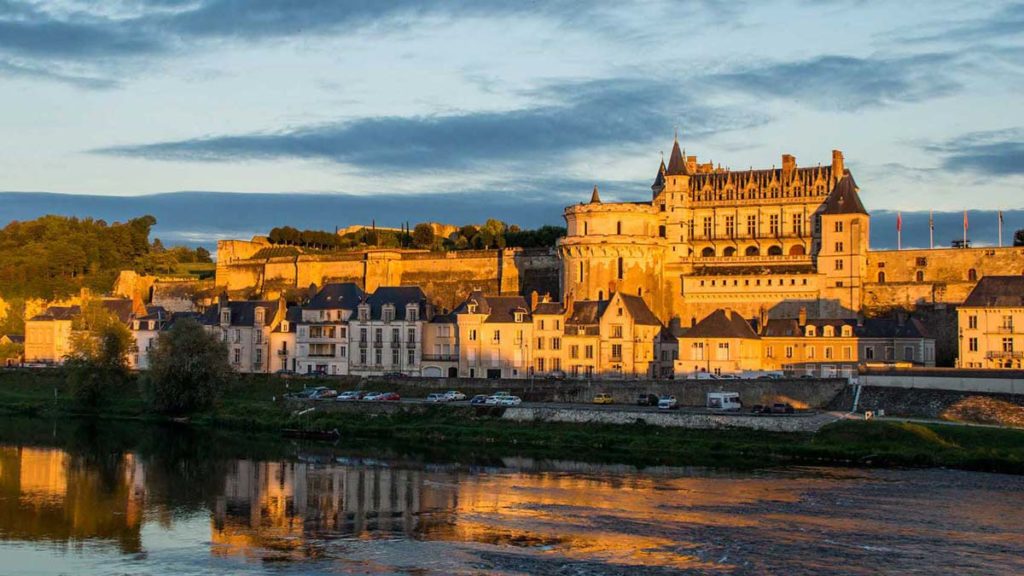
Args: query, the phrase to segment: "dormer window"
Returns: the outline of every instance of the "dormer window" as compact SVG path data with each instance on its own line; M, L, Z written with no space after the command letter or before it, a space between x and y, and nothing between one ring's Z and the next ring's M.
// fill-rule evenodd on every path
M265 320L265 312L262 308L258 308L255 313L255 322L258 326L264 324Z
M418 315L418 307L415 305L408 305L406 312L406 320L411 322L415 322L419 320Z
M365 304L360 304L358 310L358 319L361 321L369 321L369 305Z
M289 331L289 325L287 321L282 321L281 325L281 329L284 333Z
M841 336L844 337L852 337L852 327L848 325L844 325L841 329Z
M523 322L524 317L524 313L520 311L516 311L515 313L514 311L514 322L519 323Z
M475 302L471 302L467 304L467 311L472 314L475 314L477 311L477 303Z
M834 337L834 327L832 326L826 326L824 327L823 328L823 336L826 337Z
M806 329L805 335L808 337L815 337L816 335L816 330L815 326L807 326Z
M221 314L221 323L224 324L230 324L231 316L230 310L224 310Z
M382 309L382 318L384 322L392 322L395 318L395 308L393 304L385 304Z

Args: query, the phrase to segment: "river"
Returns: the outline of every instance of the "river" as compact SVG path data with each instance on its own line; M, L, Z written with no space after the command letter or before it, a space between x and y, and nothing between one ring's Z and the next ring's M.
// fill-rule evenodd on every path
M0 573L15 575L58 574L221 575L225 574L588 575L739 574L1024 574L1024 481L1022 477L943 470L881 470L826 468L743 470L653 467L530 458L469 450L450 452L342 442L335 446L137 425L7 420L0 425Z

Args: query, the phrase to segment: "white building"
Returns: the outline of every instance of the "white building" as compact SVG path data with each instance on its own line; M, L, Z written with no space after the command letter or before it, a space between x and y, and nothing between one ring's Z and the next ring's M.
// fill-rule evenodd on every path
M314 374L345 375L349 373L349 329L348 322L366 295L355 283L332 283L326 285L301 309L300 318L295 328L295 371L304 374Z
M235 370L242 373L270 373L270 335L286 317L287 307L283 298L276 301L229 301L225 294L219 298L217 305L210 308L203 318L204 325L227 345L230 363Z
M379 287L360 304L356 314L349 322L352 338L349 373L363 375L382 375L388 373L400 373L408 375L420 375L422 354L423 328L432 313L425 294L419 287L401 286L397 287Z

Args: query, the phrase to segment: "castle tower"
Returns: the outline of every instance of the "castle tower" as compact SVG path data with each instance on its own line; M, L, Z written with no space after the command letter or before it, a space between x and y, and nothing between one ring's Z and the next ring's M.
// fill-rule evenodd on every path
M869 217L859 197L859 190L851 174L845 171L827 198L819 212L821 236L821 243L816 260L817 271L822 278L821 292L824 306L830 309L824 311L828 316L839 317L857 313L862 306L863 281L867 273L867 258L869 247ZM839 154L839 166L843 162Z

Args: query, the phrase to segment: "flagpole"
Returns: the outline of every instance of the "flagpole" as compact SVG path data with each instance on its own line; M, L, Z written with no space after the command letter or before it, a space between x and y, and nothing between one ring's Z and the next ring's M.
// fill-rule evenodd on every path
M934 228L933 209L930 213L929 220L930 242L930 249L934 249Z
M899 211L897 214L897 250L901 250L901 239L902 221L901 214Z
M967 237L968 219L967 212L965 209L963 220L963 248L967 248Z
M1002 241L1003 217L1003 214L1001 210L998 213L998 245L1000 248L1003 246Z

